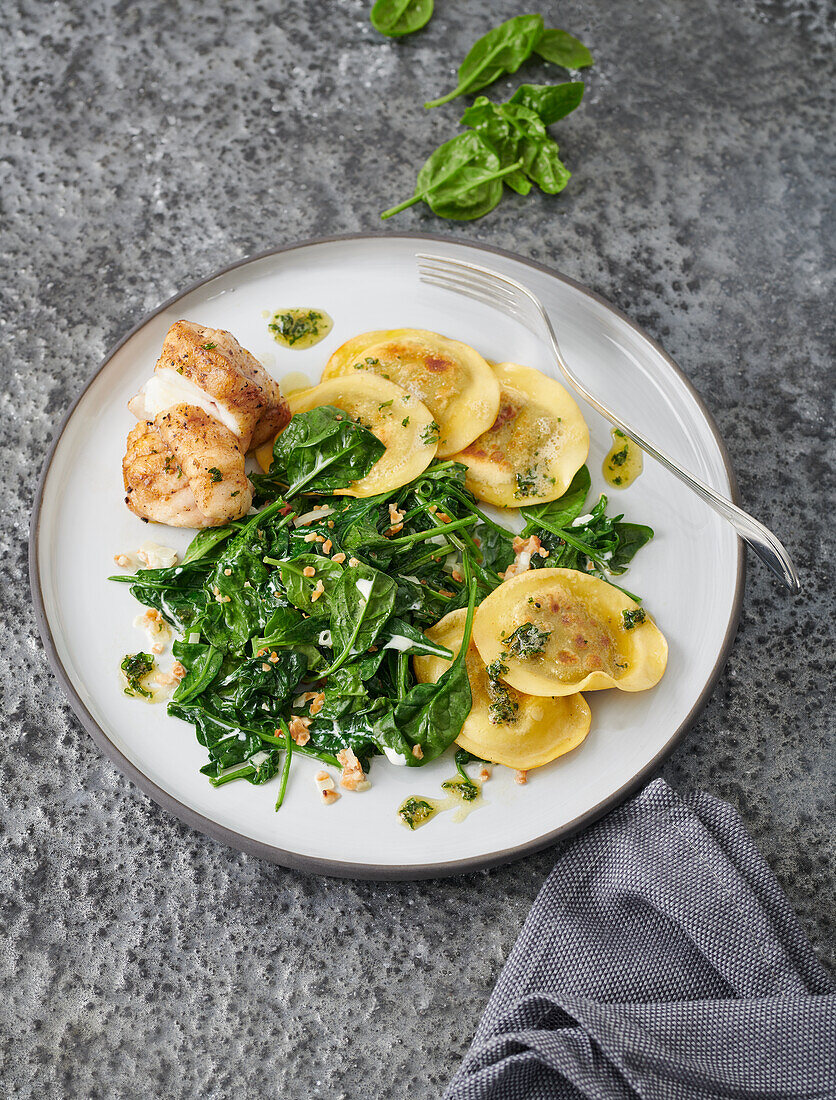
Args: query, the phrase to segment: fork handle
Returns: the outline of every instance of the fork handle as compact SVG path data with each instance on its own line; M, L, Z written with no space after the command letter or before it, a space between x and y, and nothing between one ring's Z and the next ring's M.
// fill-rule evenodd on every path
M547 316L546 318L555 357L564 376L585 401L640 447L642 451L651 456L691 489L706 503L730 523L754 552L793 594L797 594L801 587L796 569L788 552L779 540L766 526L701 480L690 473L676 461L615 414L587 389L566 364Z

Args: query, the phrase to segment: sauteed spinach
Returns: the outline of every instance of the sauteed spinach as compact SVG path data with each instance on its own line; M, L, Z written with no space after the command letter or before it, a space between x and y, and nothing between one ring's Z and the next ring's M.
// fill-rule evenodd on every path
M385 753L395 762L416 768L441 755L454 742L472 705L465 658L476 604L502 582L501 574L515 558L514 533L484 514L465 484L466 467L453 461L435 461L412 483L372 498L354 498L334 494L368 472L383 448L371 433L335 407L323 407L296 415L276 443L270 474L254 479L263 509L245 520L197 534L180 565L110 578L128 585L140 603L157 609L182 635L172 650L185 672L168 705L169 714L191 723L210 760L201 770L216 787L239 778L261 785L282 771L280 806L293 752L337 766L337 753L350 747L367 770L373 757ZM637 549L653 535L651 529L607 517L604 496L583 516L591 479L584 466L560 501L521 510L526 524L522 537L537 535L550 557L531 556L531 566L563 565L604 576L622 572ZM416 683L409 658L418 652L453 658L449 649L430 641L422 632L451 610L467 607L464 643L450 667L435 684Z

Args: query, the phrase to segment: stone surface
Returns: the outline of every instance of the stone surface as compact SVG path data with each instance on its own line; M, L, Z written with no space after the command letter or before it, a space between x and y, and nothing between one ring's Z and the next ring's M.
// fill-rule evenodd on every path
M2 162L2 442L8 476L0 484L3 685L7 712L0 775L3 820L0 841L0 1071L6 1095L86 1097L436 1097L464 1051L494 980L555 854L551 850L496 871L448 881L388 885L319 880L261 863L203 838L161 811L116 772L77 724L49 671L33 621L25 558L29 512L45 448L77 390L113 341L155 305L198 276L272 244L319 235L380 229L377 212L411 192L417 167L432 148L456 132L461 103L426 113L422 101L448 87L471 40L518 9L509 3L451 4L441 0L426 32L399 42L384 40L367 24L367 2L138 2L8 0L0 9ZM561 198L507 196L496 212L473 224L442 223L417 206L386 225L492 243L551 264L605 295L657 336L702 391L728 443L746 505L784 536L803 574L804 593L794 601L752 564L739 637L724 675L704 713L661 771L679 789L707 788L738 806L823 959L833 950L833 711L832 497L824 484L833 467L829 214L826 2L822 0L624 0L566 0L558 21L588 42L597 58L583 106L556 130L574 179ZM532 64L526 80L562 79L560 72ZM521 76L497 84L499 99Z

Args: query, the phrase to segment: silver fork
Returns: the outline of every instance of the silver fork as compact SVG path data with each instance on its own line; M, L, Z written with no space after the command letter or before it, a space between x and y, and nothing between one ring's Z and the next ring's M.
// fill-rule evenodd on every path
M566 363L547 312L533 293L514 279L478 265L437 255L418 253L420 281L466 296L494 307L520 322L550 347L562 374L574 390L591 406L698 495L706 503L731 524L757 555L794 594L800 591L798 575L789 554L773 533L760 522L683 468L678 462L657 447L592 394Z

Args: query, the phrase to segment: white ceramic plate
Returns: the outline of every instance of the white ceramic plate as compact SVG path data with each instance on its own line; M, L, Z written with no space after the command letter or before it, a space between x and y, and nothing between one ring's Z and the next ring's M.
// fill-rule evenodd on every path
M315 381L329 353L347 338L362 331L406 326L432 329L472 344L493 361L513 360L555 374L544 347L528 331L488 308L418 282L414 253L427 250L494 267L529 285L549 310L566 357L592 388L694 473L727 495L736 491L725 449L706 408L670 359L626 317L574 282L510 254L435 238L362 236L298 244L237 265L182 293L138 326L110 353L67 417L46 464L32 525L30 573L46 649L79 719L112 760L159 804L210 835L274 861L330 874L386 878L429 877L489 866L534 851L612 807L647 776L698 713L720 672L734 635L743 585L743 556L735 533L674 479L651 461L630 489L611 493L613 507L655 528L656 538L636 557L626 584L641 594L671 644L667 672L657 689L634 695L614 691L589 693L594 725L582 748L531 774L528 786L517 786L509 770L498 768L485 788L485 804L460 824L444 813L413 833L399 823L395 809L408 794L435 794L454 768L446 757L418 771L374 761L371 791L344 795L334 806L322 806L312 779L317 762L296 758L285 804L278 815L272 811L276 780L263 789L239 781L215 790L198 771L207 758L189 726L167 716L163 706L148 706L123 696L117 670L122 655L140 649L145 637L131 624L138 609L127 588L107 581L115 553L134 549L149 538L183 551L191 533L143 523L124 507L120 468L126 434L134 422L125 404L151 372L169 324L182 317L229 330L280 379L291 371L304 371ZM322 344L302 352L282 349L272 340L262 312L288 306L321 306L334 317L334 330ZM604 488L599 468L610 443L609 425L582 404L591 432L590 466L595 492Z

